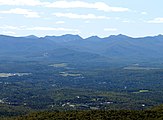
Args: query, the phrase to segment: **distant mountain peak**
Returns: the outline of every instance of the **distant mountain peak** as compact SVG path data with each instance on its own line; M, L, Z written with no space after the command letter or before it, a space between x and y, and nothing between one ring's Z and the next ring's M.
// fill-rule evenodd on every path
M25 36L25 38L37 39L38 37L34 35L28 35L30 36Z
M47 39L57 42L69 42L78 40L82 40L83 38L78 35L68 34L64 34L66 35L58 36L46 36L43 38Z
M74 41L74 39L78 40L79 39L83 39L81 36L77 35L70 34L66 34L59 37L64 37L69 39L73 39Z
M92 36L85 39L86 40L92 40L97 41L95 40L99 40L103 39L97 36Z
M162 33L161 35L160 33L159 35L156 36L158 37L163 37Z
M82 38L80 36L76 34L77 35L71 34L66 34L61 36L70 36L75 37L79 37Z
M131 38L131 37L121 34L117 34L119 35L109 35L111 36L104 38L107 39L115 39L119 40Z
M129 36L121 34L117 34L119 35L112 35L109 37L114 37L125 38L129 38Z
M121 37L129 37L127 35L119 34L116 36Z
M95 35L96 36L87 37L90 38L101 38L99 37Z

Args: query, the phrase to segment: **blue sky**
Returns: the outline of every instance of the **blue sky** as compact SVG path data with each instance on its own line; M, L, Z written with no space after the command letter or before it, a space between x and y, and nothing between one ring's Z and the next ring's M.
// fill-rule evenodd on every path
M16 36L21 36L34 35L38 36L53 35L57 35L55 36L66 34L78 34L85 38L91 36L96 35L100 37L106 37L110 35L124 34L129 36L136 37L148 36L152 36L160 34L163 34L163 0L0 0L0 34Z

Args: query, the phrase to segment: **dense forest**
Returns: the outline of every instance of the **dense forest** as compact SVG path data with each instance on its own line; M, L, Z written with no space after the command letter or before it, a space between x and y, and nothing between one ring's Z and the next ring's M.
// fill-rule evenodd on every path
M102 110L98 110L80 111L67 111L61 112L57 111L53 112L36 112L28 114L28 115L16 117L10 118L4 118L1 120L162 120L163 118L163 106L158 106L148 110L141 110L137 111L131 110L112 110L108 111Z

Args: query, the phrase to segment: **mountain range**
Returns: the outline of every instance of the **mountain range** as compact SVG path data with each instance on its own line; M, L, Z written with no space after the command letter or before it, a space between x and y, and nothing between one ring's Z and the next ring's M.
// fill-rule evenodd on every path
M52 36L38 37L33 35L22 37L17 37L2 35L0 35L0 60L9 60L9 61L13 60L44 61L70 62L105 62L110 62L108 63L117 62L132 62L130 63L140 62L163 61L163 35L143 37L139 38L134 38L121 34L108 36L110 37L101 38L97 36L92 36L88 38L84 39L78 35L67 34L60 36Z

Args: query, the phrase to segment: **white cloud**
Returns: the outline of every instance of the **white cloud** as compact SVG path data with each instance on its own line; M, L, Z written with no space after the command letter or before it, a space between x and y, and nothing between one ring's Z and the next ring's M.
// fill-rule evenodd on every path
M15 14L24 15L26 17L32 18L36 18L40 17L38 13L27 9L17 8L13 9L12 9L5 11L0 11L0 13L7 14Z
M64 24L66 22L62 21L57 21L56 24Z
M115 28L104 28L104 31L112 31L113 32L118 30Z
M124 20L121 22L126 23L135 23L135 21L131 20Z
M67 13L56 13L52 14L55 15L57 17L64 17L72 19L111 19L109 17L103 16L97 16L93 14L81 14Z
M142 15L147 15L149 13L145 12L141 12Z
M33 27L19 26L13 26L3 25L5 26L1 26L0 29L8 31L13 30L20 30L27 31L25 30L30 31L64 31L67 32L65 31L70 32L81 32L77 29L65 28L61 28L47 27Z
M0 34L11 35L12 34L13 35L17 34L16 33L12 31L2 31L2 33Z
M57 1L55 2L54 2L50 4L46 5L46 7L59 8L64 8L62 9L69 8L81 8L96 9L101 11L110 12L125 12L130 10L128 8L118 7L112 7L103 2L87 3L89 2L79 1Z
M79 30L77 29L64 28L60 28L48 27L31 27L33 28L28 28L25 30L32 30L45 31L64 31L75 32L79 32Z
M91 21L88 20L84 21L84 23L91 23L89 22Z
M47 2L42 2L39 0L0 0L0 5L11 5L16 6L14 5L19 6L37 6L50 4Z
M128 8L120 7L114 7L110 6L107 4L103 2L95 2L93 3L81 1L74 0L70 1L62 0L58 0L54 2L43 2L39 0L0 0L0 5L5 5L22 6L40 6L52 8L66 9L69 8L81 8L94 9L107 12L125 12L130 10Z
M124 20L121 22L126 23L131 23L131 21L129 20Z
M120 20L122 18L118 17L113 18L116 20Z
M163 23L163 18L154 18L153 20L147 21L147 23Z
M5 26L1 26L0 29L9 30L21 30L21 27L14 26L4 25Z

